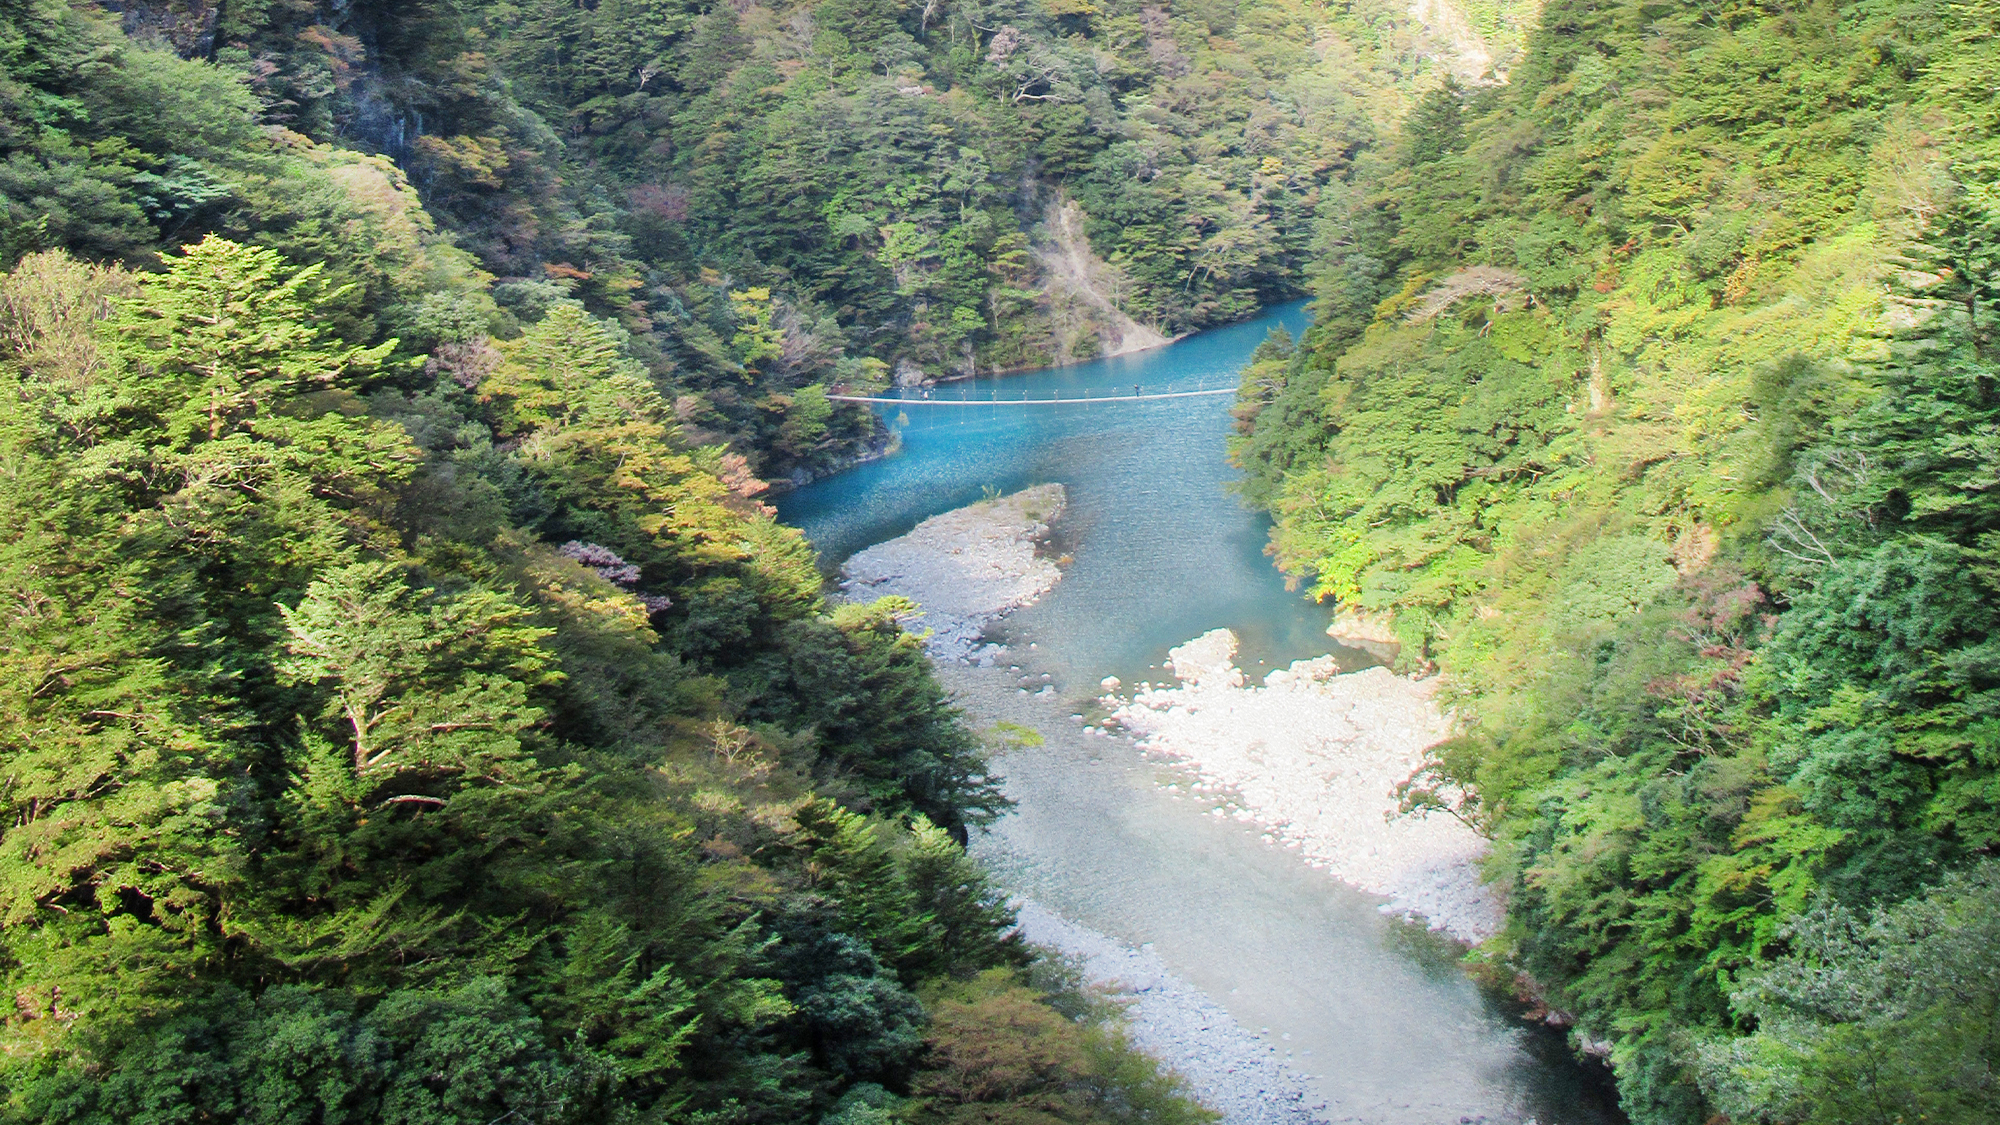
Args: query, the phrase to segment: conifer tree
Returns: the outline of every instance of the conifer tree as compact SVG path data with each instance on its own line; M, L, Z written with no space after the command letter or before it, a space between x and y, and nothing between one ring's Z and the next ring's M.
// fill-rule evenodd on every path
M477 588L451 597L410 587L393 563L366 561L329 569L312 582L297 609L279 606L289 637L277 670L290 681L321 686L329 693L327 711L350 750L357 776L391 776L404 771L439 771L504 781L509 759L520 755L519 737L539 721L543 712L529 702L529 690L544 681L548 657L538 645L552 630L529 625L525 608Z

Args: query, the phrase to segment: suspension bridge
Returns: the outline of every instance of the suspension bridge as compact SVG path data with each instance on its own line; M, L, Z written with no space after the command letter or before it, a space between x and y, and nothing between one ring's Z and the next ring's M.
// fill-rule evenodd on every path
M910 398L828 394L827 398L834 401L896 405L901 406L981 406L1068 405L1147 401L1238 394L1237 387L1184 391L1168 391L1127 395L1092 396L1087 394L1064 397L1052 392L1051 397L1043 398L1002 398L978 399L968 398Z

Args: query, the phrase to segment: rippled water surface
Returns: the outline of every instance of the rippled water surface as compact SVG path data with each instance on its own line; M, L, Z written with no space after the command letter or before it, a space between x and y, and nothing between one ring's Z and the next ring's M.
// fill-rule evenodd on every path
M1101 676L1158 680L1167 649L1214 627L1230 627L1245 643L1239 662L1249 671L1338 650L1324 633L1330 614L1287 589L1263 552L1269 525L1226 490L1235 474L1222 456L1232 398L1222 395L1145 402L962 406L915 403L885 408L903 443L897 454L801 489L779 500L780 516L806 530L830 568L858 549L904 533L923 519L979 499L983 491L1059 481L1070 492L1060 548L1074 556L1061 583L1039 604L1015 615L1005 627L1021 669L968 670L952 677L972 712L1034 725L1052 735L1046 746L1001 760L1017 808L977 848L1010 887L1085 925L1135 944L1150 943L1177 974L1199 985L1320 1083L1334 1119L1405 1123L1481 1120L1591 1125L1619 1120L1597 1076L1571 1064L1554 1035L1528 1033L1456 969L1450 953L1416 929L1381 917L1374 899L1338 884L1188 794L1119 740L1083 737L1068 716L1087 707ZM1038 373L939 386L930 401L1105 397L1232 386L1251 352L1274 326L1296 334L1308 320L1299 304L1151 352ZM1059 690L1052 700L1020 693L1016 678L1048 673Z
M1244 508L1224 485L1237 476L1222 456L1230 425L1230 395L1091 405L1084 397L1233 387L1248 356L1273 327L1301 331L1309 319L1301 305L1288 305L1250 322L1201 334L1152 352L1027 374L940 385L929 402L886 408L903 442L898 453L791 493L779 501L780 516L805 530L830 565L871 544L902 534L926 517L978 500L986 486L1009 492L1034 484L1061 482L1071 498L1061 532L1075 561L1051 596L1011 620L1009 630L1037 642L1037 654L1072 681L1145 672L1172 646L1221 625L1243 637L1247 659L1284 662L1329 651L1328 612L1289 592L1263 552L1270 523ZM1059 405L937 405L943 400L1025 399L1067 399Z

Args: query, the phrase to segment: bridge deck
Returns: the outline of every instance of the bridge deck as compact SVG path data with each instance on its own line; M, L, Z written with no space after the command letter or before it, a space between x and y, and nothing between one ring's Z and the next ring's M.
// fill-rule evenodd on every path
M962 406L1034 405L1067 405L1143 401L1237 394L1237 387L1134 395L1091 397L1068 397L1004 399L950 399L900 398L828 394L827 398L834 401L926 406L939 405Z

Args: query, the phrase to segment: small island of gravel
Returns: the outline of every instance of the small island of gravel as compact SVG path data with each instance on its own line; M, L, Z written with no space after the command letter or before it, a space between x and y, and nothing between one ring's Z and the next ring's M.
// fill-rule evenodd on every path
M907 624L914 630L929 630L925 646L934 659L991 665L1000 649L983 641L987 628L1011 611L1032 603L1060 581L1060 569L1039 552L1067 501L1061 484L1046 484L974 504L927 519L909 533L854 554L842 567L841 589L851 601L898 595L917 603L923 614Z

